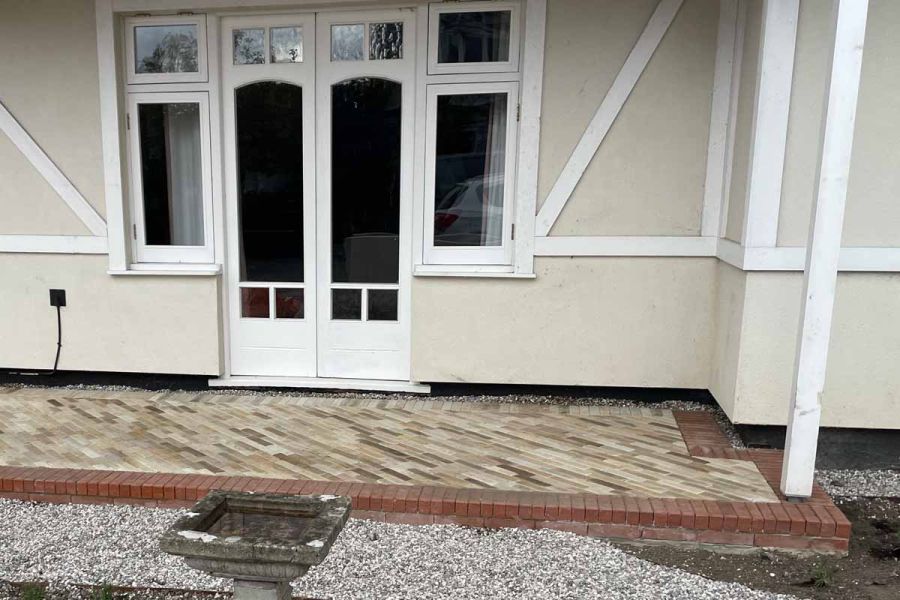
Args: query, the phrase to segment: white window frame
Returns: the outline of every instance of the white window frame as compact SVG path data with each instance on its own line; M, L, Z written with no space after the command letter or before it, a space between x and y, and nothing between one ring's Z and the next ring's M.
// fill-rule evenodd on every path
M210 264L214 262L212 169L209 106L209 96L207 92L146 92L128 94L128 155L132 202L131 206L134 259L139 263L175 263ZM140 142L140 125L138 117L138 106L142 104L167 104L172 103L197 103L200 109L202 188L204 246L153 246L146 244Z
M428 75L479 73L511 73L518 72L521 52L521 30L522 12L520 2L514 1L499 2L489 1L465 2L434 4L429 5L428 58ZM438 63L440 15L451 13L468 13L471 12L511 12L509 61L498 62Z
M517 116L519 101L519 83L512 81L499 82L435 84L427 86L426 131L425 135L424 252L424 262L428 265L512 265L513 255L513 228L516 200L516 172L518 153L518 127ZM508 97L504 175L502 242L501 246L468 246L438 247L434 245L435 180L436 168L437 102L439 96L489 93L506 93Z
M134 17L126 20L124 29L125 41L125 67L127 84L190 83L208 82L206 15L178 15L174 16ZM170 26L173 25L195 25L197 29L198 57L198 71L186 73L136 73L135 66L135 28L141 26Z

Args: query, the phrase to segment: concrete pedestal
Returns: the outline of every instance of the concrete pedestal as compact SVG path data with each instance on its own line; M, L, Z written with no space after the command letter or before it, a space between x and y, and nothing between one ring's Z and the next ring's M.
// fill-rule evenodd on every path
M234 579L234 600L290 600L292 593L290 582L255 581Z

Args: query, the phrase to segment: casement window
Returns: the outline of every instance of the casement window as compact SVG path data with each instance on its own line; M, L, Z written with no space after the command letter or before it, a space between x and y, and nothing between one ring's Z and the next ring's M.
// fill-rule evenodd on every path
M203 16L144 17L129 19L125 26L126 70L126 83L131 84L174 83L204 82L208 80L206 29L206 22Z
M435 4L430 7L428 51L429 62L426 92L423 263L440 268L459 266L512 267L513 247L518 119L520 80L519 68L521 11L518 2L466 2L455 4Z
M429 264L510 264L512 257L512 229L517 121L518 84L514 82L428 85L427 102L426 160L425 261Z
M516 2L465 2L452 4L437 4L431 6L429 21L429 74L518 72L519 66L520 5Z
M207 94L202 92L129 94L128 132L131 175L134 252L137 262L164 263L213 263L212 240L212 223L211 164L209 140L209 111Z

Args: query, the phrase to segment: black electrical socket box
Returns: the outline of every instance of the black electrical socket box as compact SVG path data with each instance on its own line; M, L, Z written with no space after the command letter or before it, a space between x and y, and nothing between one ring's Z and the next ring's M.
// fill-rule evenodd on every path
M61 289L49 289L50 299L50 306L62 307L66 306L66 294L65 290Z

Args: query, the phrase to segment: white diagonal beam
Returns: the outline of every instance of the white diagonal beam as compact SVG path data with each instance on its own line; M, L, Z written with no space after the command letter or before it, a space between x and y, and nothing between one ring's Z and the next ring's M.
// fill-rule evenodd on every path
M94 236L106 237L106 224L102 218L20 124L1 102L0 105L0 129L13 143L61 198L86 226Z
M869 0L834 0L834 41L820 149L816 196L807 251L800 327L781 481L781 491L789 498L809 498L812 492L821 410L820 397L824 389L841 243L842 230L848 184Z
M535 236L547 236L613 124L681 7L684 0L660 0L658 5L579 142L573 152L540 210L536 219Z

